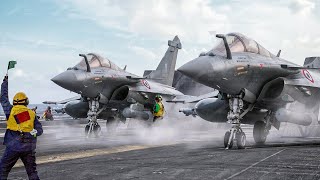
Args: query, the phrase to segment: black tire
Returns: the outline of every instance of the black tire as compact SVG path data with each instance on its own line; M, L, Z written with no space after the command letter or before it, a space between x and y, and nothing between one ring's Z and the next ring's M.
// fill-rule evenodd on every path
M93 128L93 132L96 137L98 137L100 135L101 129L100 125L98 124L96 124Z
M246 144L246 136L244 132L240 132L236 134L237 144L238 149L244 149Z
M232 132L228 131L225 133L224 140L224 147L227 148L228 144L228 143L231 133ZM233 141L231 141L229 147L228 148L231 149L233 145Z
M89 132L90 125L86 125L85 128L85 135L88 135L88 130Z
M266 140L267 136L267 134L265 130L266 128L266 123L262 121L259 121L255 122L253 130L253 136L256 143L257 144L264 144Z

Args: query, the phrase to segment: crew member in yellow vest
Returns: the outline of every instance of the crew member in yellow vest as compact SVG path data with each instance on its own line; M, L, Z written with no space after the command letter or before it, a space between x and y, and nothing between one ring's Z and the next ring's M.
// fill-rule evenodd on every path
M162 119L164 115L164 106L162 102L162 98L161 95L156 95L155 100L155 104L153 108L153 115L154 117L153 122L154 122L159 119Z
M29 179L39 179L36 168L35 155L36 144L37 140L37 136L40 136L43 132L42 125L38 120L36 116L35 112L28 108L29 100L25 93L20 92L15 95L13 99L13 106L10 104L8 96L8 76L5 77L1 86L1 94L0 101L7 119L7 128L4 139L4 143L3 143L6 147L0 163L0 179L7 179L8 175L10 171L17 161L20 158L25 166Z

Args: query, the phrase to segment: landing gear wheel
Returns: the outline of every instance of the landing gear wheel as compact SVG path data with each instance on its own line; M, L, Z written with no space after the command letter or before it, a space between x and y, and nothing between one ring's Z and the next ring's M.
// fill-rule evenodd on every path
M244 149L246 144L246 136L244 132L240 132L236 133L236 135L237 145L238 149Z
M266 123L262 121L259 121L255 122L253 130L253 136L256 143L257 144L264 144L266 140L267 136L266 127Z
M90 125L87 124L85 127L85 134L87 135L89 131Z
M101 128L99 124L95 123L97 124L92 124L91 127L92 125L91 129L92 128L90 132L90 123L86 125L85 128L85 133L87 137L92 137L93 134L96 138L97 137L99 136L101 132Z
M98 137L100 135L101 129L100 125L98 124L97 124L93 126L93 132L96 137Z
M224 140L224 147L227 148L228 147L228 149L231 149L233 145L233 141L231 141L229 147L228 144L228 143L231 133L232 132L228 131L225 133Z

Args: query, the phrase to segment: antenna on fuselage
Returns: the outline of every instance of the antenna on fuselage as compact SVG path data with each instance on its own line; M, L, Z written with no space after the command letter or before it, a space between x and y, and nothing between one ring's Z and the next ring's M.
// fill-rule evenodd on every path
M126 71L127 65L124 65L126 66L122 69L125 71Z
M279 50L276 57L280 57L281 51L282 50Z

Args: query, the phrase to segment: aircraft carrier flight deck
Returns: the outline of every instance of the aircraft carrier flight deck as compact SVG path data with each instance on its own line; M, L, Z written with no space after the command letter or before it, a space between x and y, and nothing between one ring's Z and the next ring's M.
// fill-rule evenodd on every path
M115 135L111 135L106 132L105 127L102 128L102 136L88 140L82 131L88 120L75 120L63 115L53 121L41 121L44 127L44 135L39 140L37 155L38 172L41 179L167 179L320 179L320 163L319 159L320 149L320 138L298 138L299 133L291 131L296 128L282 129L282 135L273 130L264 146L256 146L251 134L252 126L243 127L247 133L247 148L239 150L235 148L230 150L225 150L222 144L223 138L223 132L228 129L223 125L213 125L212 123L199 125L197 120L188 120L185 126L181 124L171 127L164 123L160 123L150 130L133 120L119 126ZM9 175L9 179L28 179L22 163L18 162ZM5 122L1 121L1 134L4 132ZM104 125L104 120L99 122ZM5 150L2 146L1 151Z

